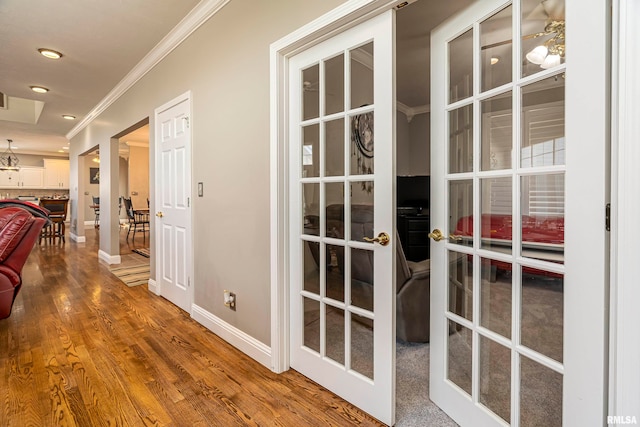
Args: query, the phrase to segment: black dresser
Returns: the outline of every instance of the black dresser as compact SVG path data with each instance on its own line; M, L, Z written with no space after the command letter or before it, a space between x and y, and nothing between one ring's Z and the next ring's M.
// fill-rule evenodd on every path
M428 236L430 225L430 220L429 215L423 214L405 214L399 213L397 219L397 226L399 235L406 259L410 261L419 261L430 258L430 242Z

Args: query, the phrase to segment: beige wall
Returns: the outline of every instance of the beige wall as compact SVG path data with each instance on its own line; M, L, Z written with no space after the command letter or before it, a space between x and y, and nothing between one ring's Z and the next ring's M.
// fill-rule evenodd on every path
M154 140L153 110L188 90L192 95L192 155L194 263L194 303L263 343L270 345L270 219L269 215L270 145L270 88L269 50L270 44L339 5L344 0L281 0L275 1L253 0L234 0L203 25L87 127L72 139L72 198L78 199L77 156L99 143L102 163L100 194L102 198L113 197L117 206L118 187L110 188L108 184L117 171L116 154L111 153L111 138L146 117L150 117L150 141ZM100 227L101 251L111 254L118 254L117 233ZM237 293L237 311L233 312L224 306L222 300L224 288ZM197 182L204 182L204 197L198 198L195 189ZM154 177L155 167L152 141L150 172ZM101 220L111 221L102 211Z
M127 198L131 198L132 205L134 209L141 209L147 207L147 201L150 197L149 186L150 179L149 172L149 147L131 145L129 149L128 176L128 192L124 194Z

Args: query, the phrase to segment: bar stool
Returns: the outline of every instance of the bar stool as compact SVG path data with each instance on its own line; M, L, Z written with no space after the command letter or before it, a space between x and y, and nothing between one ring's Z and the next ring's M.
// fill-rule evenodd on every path
M38 243L41 244L43 239L48 239L50 244L54 242L56 238L59 238L61 242L65 242L65 231L66 227L65 224L69 199L41 199L39 204L50 212L49 217L51 223L42 229Z

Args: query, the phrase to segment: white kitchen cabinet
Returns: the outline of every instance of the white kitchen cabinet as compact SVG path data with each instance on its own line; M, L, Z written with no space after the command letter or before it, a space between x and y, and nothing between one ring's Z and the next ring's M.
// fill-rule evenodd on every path
M49 189L69 189L70 167L69 160L63 159L44 159L44 188Z
M9 188L42 189L44 184L44 169L41 167L28 167L21 167L19 171L0 171L0 188Z

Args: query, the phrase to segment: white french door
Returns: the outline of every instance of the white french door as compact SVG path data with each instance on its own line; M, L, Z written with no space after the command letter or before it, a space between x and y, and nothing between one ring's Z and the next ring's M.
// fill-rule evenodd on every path
M191 253L192 249L191 224L191 166L190 95L186 93L156 110L156 172L155 225L156 245L156 279L161 295L182 309L190 313L193 298L190 278L192 274Z
M431 236L432 268L430 398L462 426L515 426L598 425L604 424L606 331L606 240L605 221L607 136L606 45L599 41L592 47L594 37L606 41L607 12L595 1L559 0L481 0L442 24L432 34L431 124L432 169Z
M292 57L289 62L290 218L290 366L391 426L394 421L395 288L394 283L395 241L393 184L395 177L394 134L394 11L388 11L303 51ZM378 243L364 240L380 237Z

